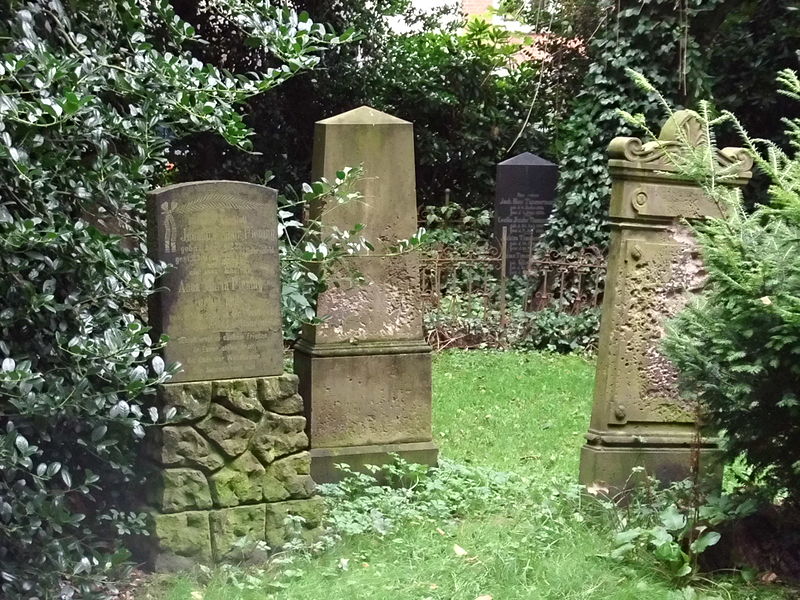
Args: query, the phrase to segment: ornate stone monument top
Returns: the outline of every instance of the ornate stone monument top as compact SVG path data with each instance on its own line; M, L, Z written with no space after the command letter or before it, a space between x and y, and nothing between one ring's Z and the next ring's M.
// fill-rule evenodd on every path
M645 143L636 138L622 137L614 139L609 146L609 169L612 181L610 215L611 233L607 277L602 312L593 413L581 461L582 483L604 482L619 490L630 486L633 467L641 467L662 481L677 481L690 475L692 448L698 448L705 469L714 455L715 439L696 440L694 405L678 393L676 369L660 350L666 325L704 285L705 271L691 228L686 225L686 220L721 216L723 207L694 181L681 175L681 161L709 157L707 136L697 113L678 110L663 126L659 139ZM742 186L751 178L752 158L746 150L740 148L726 148L715 153L712 159L724 185Z
M680 110L672 114L662 127L658 139L644 143L641 139L632 137L617 137L610 143L608 151L610 167L629 167L652 170L657 169L672 173L677 170L676 161L686 152L687 148L698 148L709 145L708 137L697 112L690 110ZM743 180L748 180L752 174L753 159L749 152L742 148L724 148L717 152L715 158L716 166L720 169L729 169Z

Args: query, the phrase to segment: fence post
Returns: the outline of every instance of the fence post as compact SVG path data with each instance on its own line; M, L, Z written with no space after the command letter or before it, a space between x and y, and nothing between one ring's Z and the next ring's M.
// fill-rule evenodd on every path
M507 325L506 306L507 276L507 254L508 232L508 227L503 225L502 230L500 257L500 325L504 331Z

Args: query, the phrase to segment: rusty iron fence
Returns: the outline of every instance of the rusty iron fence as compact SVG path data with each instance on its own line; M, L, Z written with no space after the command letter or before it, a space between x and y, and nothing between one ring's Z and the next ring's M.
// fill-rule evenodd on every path
M604 254L597 247L589 247L581 251L567 254L552 253L542 256L530 256L526 273L526 310L535 311L554 306L561 310L570 314L576 314L586 309L601 306L606 273L606 260Z
M491 323L491 327L503 329L507 324L509 315L509 286L512 285L516 304L515 309L530 312L552 309L570 314L577 314L584 310L601 306L606 272L606 259L597 247L567 254L552 253L544 256L534 254L529 257L525 274L511 281L506 272L508 249L507 235L504 230L502 238L468 252L456 252L444 246L430 248L423 252L420 261L420 278L424 313L456 317L467 315L476 322ZM502 331L483 331L485 335L501 337ZM440 340L428 339L436 347L442 347Z

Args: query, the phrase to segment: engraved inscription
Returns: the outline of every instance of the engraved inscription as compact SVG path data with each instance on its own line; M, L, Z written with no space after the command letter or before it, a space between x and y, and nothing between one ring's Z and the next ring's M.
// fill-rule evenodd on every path
M507 250L510 275L524 272L529 257L538 237L542 234L552 206L552 200L543 199L538 193L517 193L512 196L500 197L496 204L496 223L500 232L505 225L507 229Z
M154 322L157 329L170 337L164 354L167 362L180 362L185 370L173 380L188 381L271 375L282 372L282 342L280 312L280 284L278 260L275 192L264 187L230 182L202 182L172 186L152 194L150 214L157 220L151 226L150 249L156 256L174 267L160 282L164 289L157 298Z
M497 185L495 201L495 236L501 244L504 226L507 234L507 273L511 276L522 275L527 269L528 260L537 241L544 231L554 202L558 173L557 166L541 158L529 153L523 153L499 164L497 168Z

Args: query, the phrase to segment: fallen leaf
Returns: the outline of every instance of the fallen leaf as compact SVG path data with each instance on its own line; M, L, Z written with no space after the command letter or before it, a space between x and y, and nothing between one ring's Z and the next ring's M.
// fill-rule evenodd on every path
M368 564L370 563L364 562L362 563L362 567L367 568L371 565Z
M438 589L439 586L436 584L430 584L429 588L430 590L434 590Z
M468 552L460 546L456 544L453 545L453 550L456 555L460 557L467 556Z
M476 600L493 600L493 598L491 595L485 594L487 595L482 595L477 597Z
M592 495L596 496L602 493L607 495L609 492L609 487L604 486L600 483L593 483L587 487L587 492Z
M759 579L764 583L775 583L778 578L777 573L771 572L766 572L761 575Z
M440 528L436 528L436 532L440 535L442 536L446 536L446 532Z
M192 590L191 595L192 600L203 600L203 593L200 591L193 591Z
M771 299L767 296L763 296L765 297L761 297L760 300L762 303L763 304L767 306L771 305L772 303Z

